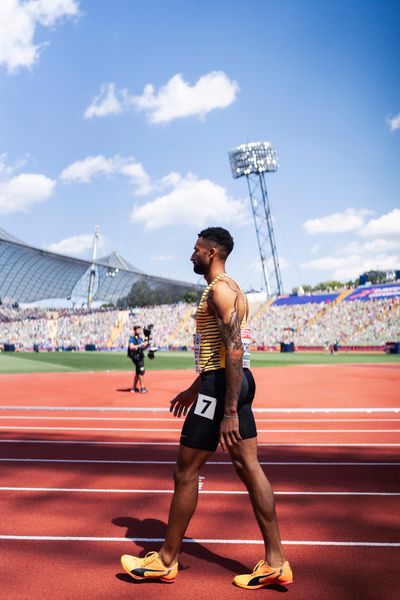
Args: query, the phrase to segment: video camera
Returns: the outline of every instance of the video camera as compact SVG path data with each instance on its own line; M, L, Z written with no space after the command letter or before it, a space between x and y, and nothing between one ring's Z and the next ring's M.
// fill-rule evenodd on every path
M146 340L146 341L151 342L149 341L153 338L152 337L153 324L149 324L145 327L143 327L143 333ZM147 353L147 357L152 361L155 357L155 353L158 349L157 346L150 346Z
M143 328L143 332L144 336L147 340L150 340L151 339L151 335L153 327L153 324L150 324Z

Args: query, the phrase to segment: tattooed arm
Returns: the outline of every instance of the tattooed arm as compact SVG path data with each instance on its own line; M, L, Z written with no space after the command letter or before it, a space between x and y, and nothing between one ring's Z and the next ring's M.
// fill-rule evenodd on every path
M208 308L215 315L225 349L225 370L226 386L224 416L220 430L220 447L225 451L230 447L237 444L241 441L237 411L237 404L241 390L243 373L242 365L243 349L240 326L243 315L239 315L239 298L240 290L231 282L224 280L214 286L207 299Z

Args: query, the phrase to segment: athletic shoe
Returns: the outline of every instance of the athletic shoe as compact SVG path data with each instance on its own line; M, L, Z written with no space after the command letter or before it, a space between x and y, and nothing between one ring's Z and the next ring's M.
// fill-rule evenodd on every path
M136 387L134 388L133 388L130 390L132 394L133 393L138 393L141 391Z
M159 580L170 583L173 583L178 573L178 563L176 563L170 567L165 567L160 558L157 552L153 551L147 554L143 559L132 555L123 555L121 558L121 564L126 572L135 579L140 580Z
M142 387L140 390L140 392L144 394L148 393L148 391L146 387Z
M291 568L287 560L280 568L271 568L265 561L261 560L257 564L251 574L238 575L233 579L233 583L241 588L250 589L257 589L277 584L285 586L293 582L293 576Z

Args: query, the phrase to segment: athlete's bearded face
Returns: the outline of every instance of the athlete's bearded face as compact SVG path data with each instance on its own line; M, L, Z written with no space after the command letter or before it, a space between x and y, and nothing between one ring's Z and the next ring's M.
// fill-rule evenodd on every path
M194 251L190 259L193 264L193 269L195 273L201 275L205 275L208 271L210 267L214 253L213 250L206 241L199 237L194 247Z

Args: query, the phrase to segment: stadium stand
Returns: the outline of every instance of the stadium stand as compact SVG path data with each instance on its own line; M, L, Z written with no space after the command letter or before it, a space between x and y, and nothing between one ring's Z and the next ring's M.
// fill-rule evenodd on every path
M250 304L250 321L255 346L261 349L279 350L281 344L293 344L296 349L322 349L337 343L341 348L382 349L387 342L398 342L400 338L400 283L363 287L334 294L281 297L271 303L266 301L261 308L258 301ZM134 324L153 325L154 344L165 349L191 349L195 323L196 304L181 303L137 308L128 310L108 309L95 310L81 309L48 310L28 308L24 309L0 305L0 345L11 344L18 349L32 349L35 345L39 350L68 349L84 349L88 345L93 345L99 350L125 350L128 338Z
M264 312L252 322L253 334L258 346L271 347L281 343L293 343L298 348L306 349L310 347L326 348L334 344L349 347L382 347L389 339L400 340L400 284L390 284L378 286L361 287L336 294L326 294L297 297L293 296L279 298Z

